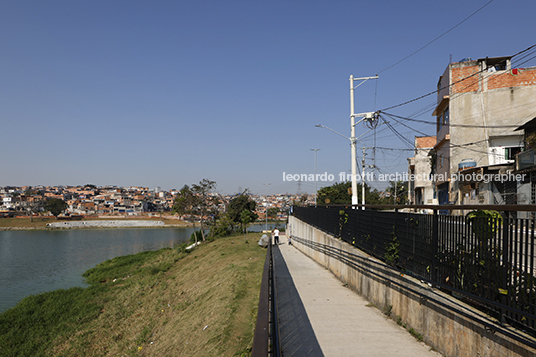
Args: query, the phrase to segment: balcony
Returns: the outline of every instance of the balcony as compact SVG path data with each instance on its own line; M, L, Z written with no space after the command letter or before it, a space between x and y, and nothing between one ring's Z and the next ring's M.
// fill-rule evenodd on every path
M529 168L536 166L536 158L535 151L533 150L529 150L520 153L515 156L517 156L516 163L516 170L521 170Z

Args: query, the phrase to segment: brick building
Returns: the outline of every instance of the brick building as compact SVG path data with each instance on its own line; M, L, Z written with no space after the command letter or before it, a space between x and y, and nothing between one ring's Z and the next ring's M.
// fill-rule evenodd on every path
M437 141L434 147L434 183L436 187L439 204L453 203L458 204L490 204L519 203L516 194L516 182L509 180L505 182L479 180L478 178L513 172L516 154L523 150L523 132L513 130L533 118L536 112L536 67L526 68L511 68L511 57L497 57L474 60L468 59L449 64L438 82L438 94L436 107L432 115L436 117L436 133Z

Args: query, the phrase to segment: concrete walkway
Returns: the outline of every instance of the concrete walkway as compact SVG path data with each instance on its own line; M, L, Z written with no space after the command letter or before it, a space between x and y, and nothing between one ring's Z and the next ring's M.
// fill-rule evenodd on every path
M280 246L274 247L275 271L282 352L284 357L295 356L364 356L368 357L383 356L409 356L413 357L426 356L442 356L432 351L426 344L419 342L406 330L384 315L377 308L370 306L368 302L351 290L347 288L327 270L287 243L286 236L280 236Z

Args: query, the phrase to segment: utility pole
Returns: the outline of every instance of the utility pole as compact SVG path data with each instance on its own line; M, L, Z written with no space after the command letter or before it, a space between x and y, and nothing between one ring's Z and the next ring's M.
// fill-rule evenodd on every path
M362 160L362 206L363 204L362 210L364 210L365 200L366 195L365 194L365 179L366 175L365 170L367 167L373 169L375 168L375 165L366 165L366 150L369 149L374 149L374 147L363 147Z
M265 214L266 222L265 231L268 231L267 227L268 219L268 186L271 184L269 183L263 185L267 186L266 187L266 195L265 210Z
M317 151L321 149L318 148L316 149L311 149L309 150L314 151L315 157L315 207L317 207Z
M350 103L351 131L351 135L350 139L351 143L352 183L352 205L358 205L357 186L357 173L356 150L356 144L355 125L364 120L372 120L374 117L374 113L367 113L355 114L354 97L354 90L365 82L370 79L377 79L378 75L370 77L353 78L353 75L350 75ZM362 204L365 205L364 194L364 182L363 180L362 200ZM362 117L364 118L357 123L355 123L355 117ZM354 87L354 81L362 81L361 83ZM364 164L364 156L363 158L363 166ZM364 176L364 170L363 173Z

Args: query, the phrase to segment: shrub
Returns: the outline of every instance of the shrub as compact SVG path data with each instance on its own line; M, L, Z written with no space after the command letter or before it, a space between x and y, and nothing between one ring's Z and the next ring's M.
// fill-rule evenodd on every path
M189 241L191 242L189 243L195 243L196 241L196 234L197 236L197 240L198 242L202 240L202 237L201 230L197 230L192 233Z
M225 214L215 222L215 225L211 227L210 236L217 237L223 237L231 235L233 233L234 229L233 221L230 219L229 215Z

